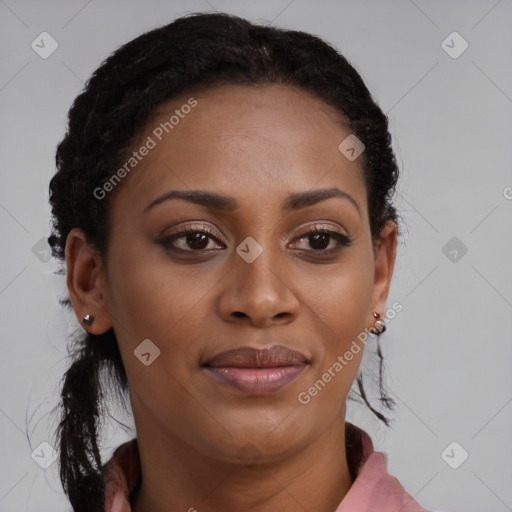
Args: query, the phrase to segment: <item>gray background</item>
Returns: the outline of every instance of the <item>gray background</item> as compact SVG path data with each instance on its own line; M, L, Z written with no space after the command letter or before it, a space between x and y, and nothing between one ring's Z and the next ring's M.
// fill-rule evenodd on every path
M64 277L53 274L58 267L40 244L49 235L48 183L54 171L54 148L64 134L66 112L92 72L111 51L136 36L188 12L217 9L282 26L312 32L330 41L355 65L389 118L402 175L396 202L402 211L404 232L389 302L398 301L404 305L381 339L387 363L387 387L398 406L393 429L387 431L364 406L349 402L348 419L369 431L376 449L388 453L388 469L423 506L437 511L512 511L512 342L512 265L512 187L512 67L511 0L449 1L330 1L280 0L253 2L221 1L28 1L0 0L0 23L2 66L0 79L1 151L0 224L1 228L0 315L2 338L0 416L0 511L69 511L59 480L57 462L43 470L31 456L43 441L53 445L57 418L51 411L58 401L59 381L67 366L65 337L78 325L56 300L65 293ZM30 46L42 31L48 31L60 46L51 56L43 60ZM104 441L104 457L108 457L115 446L135 435L115 425L109 425ZM440 44L455 30L470 44L457 59L448 55ZM453 465L465 449L470 457L455 470L440 455L455 440L460 446L448 452ZM461 48L460 41L451 39L452 52Z

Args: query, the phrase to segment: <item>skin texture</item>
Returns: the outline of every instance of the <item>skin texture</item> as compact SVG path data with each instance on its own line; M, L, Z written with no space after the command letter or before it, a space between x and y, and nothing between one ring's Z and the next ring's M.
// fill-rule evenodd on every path
M88 331L98 334L114 327L129 380L130 394L141 455L143 483L134 505L134 512L196 509L200 512L227 510L334 511L352 484L348 469L344 442L345 402L360 365L362 350L306 406L296 399L299 393L307 390L349 347L358 334L374 325L373 311L383 313L394 266L397 236L396 224L389 222L373 247L369 224L365 182L358 159L350 162L337 148L349 133L329 106L309 93L281 84L262 87L224 86L193 95L198 103L117 187L113 196L108 254L102 257L88 244L82 231L74 228L67 239L68 288L78 319L89 313L97 318ZM304 354L310 361L298 378L276 393L253 397L218 383L200 364L219 352L240 347L264 348L280 344ZM203 189L234 197L240 205L233 211L219 211L182 200L165 201L143 213L151 202L169 190ZM352 197L357 206L347 199L332 198L295 211L282 212L282 202L291 193L336 187ZM214 234L201 245L188 244L186 235L165 247L159 240L190 226L202 230L210 227ZM135 148L191 96L182 96L159 108ZM345 248L331 236L323 246L302 233L319 226L350 236L352 244ZM145 367L133 352L144 339L149 339L161 350L160 356ZM264 250L251 264L242 259L235 249L250 235ZM252 465L240 453L252 454Z

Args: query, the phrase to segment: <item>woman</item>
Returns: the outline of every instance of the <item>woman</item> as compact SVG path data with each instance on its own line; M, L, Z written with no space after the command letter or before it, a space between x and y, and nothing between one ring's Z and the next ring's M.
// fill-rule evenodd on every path
M346 400L355 380L364 402L387 425L389 420L369 403L358 371L367 337L381 334L394 307L386 309L397 244L397 213L391 201L398 175L386 118L353 67L328 44L309 34L261 26L224 14L195 14L143 35L120 48L96 71L70 110L68 132L56 151L58 171L49 185L55 227L49 240L55 255L66 262L70 304L86 332L65 377L62 392L62 420L59 426L61 481L75 511L135 512L181 510L196 511L424 511L388 471L383 454L374 451L370 436L345 420ZM106 464L101 461L98 438L110 391L128 393L138 437L120 446ZM391 409L392 401L381 392L381 400Z

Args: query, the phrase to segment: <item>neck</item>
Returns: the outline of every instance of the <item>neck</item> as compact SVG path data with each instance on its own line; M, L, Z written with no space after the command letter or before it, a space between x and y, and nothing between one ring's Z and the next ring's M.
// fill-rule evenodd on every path
M319 438L301 450L270 463L256 464L251 466L225 463L204 455L167 433L164 438L152 432L137 432L143 478L141 486L132 508L132 512L166 512L171 509L193 512L216 512L228 510L243 510L247 512L261 512L271 510L333 512L341 502L352 484L346 457L344 410Z

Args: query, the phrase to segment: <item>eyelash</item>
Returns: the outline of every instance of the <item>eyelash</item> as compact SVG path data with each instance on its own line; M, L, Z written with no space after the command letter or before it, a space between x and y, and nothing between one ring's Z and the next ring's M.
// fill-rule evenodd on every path
M313 228L298 235L294 240L300 240L316 234L323 234L328 235L335 239L339 244L337 248L327 250L323 249L315 249L306 252L312 252L318 254L322 254L329 255L338 252L341 248L351 246L353 242L352 238L339 232L315 225ZM179 232L178 232L166 237L159 241L165 248L172 251L197 253L206 252L210 252L213 250L207 249L194 250L190 249L186 250L177 248L172 246L172 242L178 239L183 238L189 235L198 233L206 235L218 243L222 243L214 236L214 232L208 227L194 228L196 227L188 227Z

